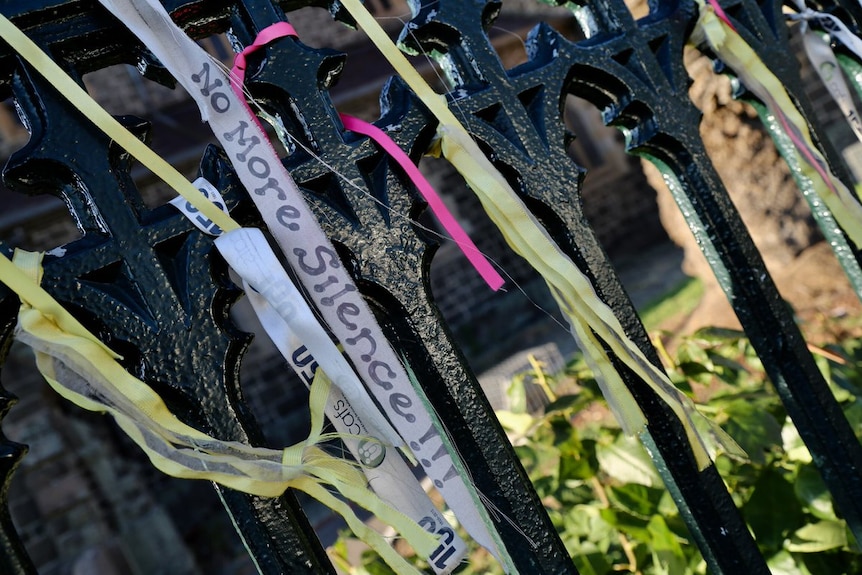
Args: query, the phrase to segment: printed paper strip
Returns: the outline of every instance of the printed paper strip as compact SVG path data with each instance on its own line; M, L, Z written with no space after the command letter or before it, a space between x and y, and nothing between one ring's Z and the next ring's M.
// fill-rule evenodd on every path
M391 508L365 487L364 478L351 463L326 454L316 445L332 437L322 433L323 406L329 391L329 382L321 371L316 378L310 396L312 431L306 441L281 450L254 447L233 441L221 441L183 423L171 413L160 397L147 385L127 372L118 362L119 356L103 344L39 286L41 275L41 255L19 251L14 263L0 254L0 280L17 293L22 303L15 338L35 349L38 367L51 386L66 399L87 410L109 413L123 430L147 455L155 467L174 477L210 480L240 491L266 497L275 497L289 487L304 491L341 514L357 535L376 550L397 573L419 573L397 553L381 535L366 527L349 508L326 491L320 484L331 486L349 500L364 507L401 532L421 556L428 556L438 545L434 537L406 516Z
M469 534L511 569L513 562L500 554L503 546L492 520L455 449L421 389L414 388L406 371L384 336L372 313L304 199L265 136L232 91L228 79L201 48L176 27L159 2L139 0L99 0L137 35L193 97L225 150L277 243L323 317L360 373L363 380Z
M433 570L440 575L447 575L459 565L467 550L466 544L437 509L411 470L396 452L387 446L384 439L375 435L365 426L363 417L337 387L332 387L323 410L360 466L370 487L388 504L409 517L438 537L439 545L428 558ZM299 335L262 294L253 289L243 277L243 289L263 329L302 382L310 386L319 368L319 364ZM222 232L196 211L188 211L185 200L179 198L173 202L202 232L219 237ZM225 206L220 194L205 178L198 178L193 184L216 205ZM354 373L355 385L361 385Z
M787 19L792 21L799 20L803 44L808 58L832 97L835 101L858 140L862 142L862 124L834 53L830 44L823 38L821 33L815 32L809 24L814 23L828 34L830 38L846 46L862 62L862 40L854 34L837 17L810 9L805 4L804 0L794 0L799 13L786 15Z

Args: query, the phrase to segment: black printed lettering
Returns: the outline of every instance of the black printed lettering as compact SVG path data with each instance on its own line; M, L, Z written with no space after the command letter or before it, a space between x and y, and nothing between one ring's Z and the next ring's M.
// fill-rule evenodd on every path
M340 266L336 253L325 246L319 245L313 250L317 261L317 265L313 267L304 261L309 252L301 248L294 248L293 252L298 258L298 264L301 270L309 275L316 276L321 274L328 268L327 263L324 259L324 256L328 256L328 265L334 268L339 268Z
M295 207L290 205L281 205L276 211L276 218L279 224L292 231L298 231L300 228L300 224L293 222L288 222L287 219L298 219L301 215L299 210Z
M351 316L355 317L360 315L360 309L356 304L349 302L343 302L336 308L336 316L341 323L350 330L354 330L358 327L357 324L351 322L344 317Z
M305 371L301 372L301 376L305 384L310 386L313 382L318 365L315 361L311 366L310 371Z
M268 162L259 157L255 156L248 160L247 167L250 173L256 177L263 179L269 177L271 170Z
M447 562L456 550L454 546L447 545L442 545L436 549L434 553L429 558L437 568L442 570L448 566ZM445 551L441 554L439 553L445 549Z
M228 111L230 107L230 100L228 96L223 92L214 92L210 98L210 104L214 110L220 113L224 113Z
M338 284L338 277L329 275L331 276L326 277L328 278L319 284L316 284L313 288L315 292L320 293L324 292L327 287L334 284Z
M245 150L236 154L237 159L244 163L250 151L260 143L261 139L252 133L251 137L246 138L246 131L250 126L248 122L240 121L238 127L232 131L223 133L223 137L226 141L233 142L235 139L238 146L248 146Z
M411 423L415 422L416 418L412 413L407 412L413 405L412 400L404 394L400 393L393 393L389 398L389 403L394 412L404 418L407 422Z
M293 352L291 357L294 364L298 367L304 367L313 360L313 358L307 349L305 345L302 345Z
M393 384L380 378L378 374L378 370L385 370L386 377L393 378L397 375L390 367L389 365L384 362L377 360L370 362L368 369L369 376L373 382L388 391L393 388Z
M344 340L348 345L355 346L363 339L368 341L370 345L368 353L360 355L360 359L365 362L370 362L377 348L377 344L371 333L370 329L367 327L363 327L357 336L351 338L347 338Z
M442 480L436 479L433 482L437 488L442 488L445 482L451 479L457 475L457 473L454 466L450 466L449 470L447 472L444 476Z
M203 85L200 90L201 94L206 97L209 97L212 91L216 88L221 87L223 83L221 79L215 78L210 84L210 65L208 62L204 62L201 72L196 74L191 74L192 82L199 83L203 80Z
M250 125L248 122L241 120L239 123L237 128L229 132L223 132L223 138L227 141L232 142L236 139L238 145L243 146L249 144L252 146L257 145L260 141L258 137L253 134L250 138L246 138L245 134Z
M342 289L338 292L329 296L321 298L320 301L321 304L328 307L333 305L337 298L348 293L357 291L357 289L354 285L350 284L345 284Z
M259 188L254 189L255 194L260 195L265 195L268 190L273 190L276 192L278 200L285 200L287 196L283 189L279 186L279 183L277 179L270 177L264 185Z

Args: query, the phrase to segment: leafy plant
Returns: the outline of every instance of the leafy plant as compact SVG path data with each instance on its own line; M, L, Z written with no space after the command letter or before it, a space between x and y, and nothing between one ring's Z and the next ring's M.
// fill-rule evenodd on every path
M645 575L690 575L706 573L705 564L644 449L636 440L625 437L612 417L584 360L575 358L561 375L549 375L535 362L533 372L514 379L508 391L512 410L497 413L572 559L582 575L602 575L621 572ZM766 377L756 355L742 333L727 330L705 329L683 340L672 356L656 341L673 381L696 399L699 408L720 425L746 450L749 459L739 462L719 453L715 464L775 575L828 575L862 573L862 552L835 508L807 450ZM814 349L816 360L858 436L862 430L862 373L855 367L862 358L862 342L851 341L825 349ZM502 573L482 550L476 550L457 572L465 574ZM549 400L542 413L529 413L526 408L526 387L538 384ZM342 567L352 575L375 575L389 573L373 555L365 553L361 567Z

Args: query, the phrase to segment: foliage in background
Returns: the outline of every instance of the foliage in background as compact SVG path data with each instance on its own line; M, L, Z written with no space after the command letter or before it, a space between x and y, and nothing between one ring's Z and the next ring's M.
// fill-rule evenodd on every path
M644 449L634 440L624 436L610 414L592 376L582 360L576 359L558 376L547 375L536 362L534 372L515 378L509 390L511 410L497 413L563 541L582 575L629 573L648 575L682 575L706 573L706 566ZM749 453L748 461L735 461L720 454L715 463L775 575L833 575L862 573L862 552L832 504L832 500L749 343L740 332L707 328L683 340L672 357L659 345L673 382L696 399L700 409L724 428ZM815 349L815 356L858 437L862 434L862 374L856 367L862 359L862 342L852 341L825 350ZM346 560L345 540L340 541L331 551L343 571L352 575L382 575L392 573L372 553L364 553L361 566L350 567ZM470 575L502 573L482 550L475 550L457 573ZM539 385L549 402L539 414L527 412L527 387Z
M685 318L693 311L703 299L705 287L701 280L691 277L687 277L657 299L646 304L639 314L644 325L649 332L660 329L667 320Z

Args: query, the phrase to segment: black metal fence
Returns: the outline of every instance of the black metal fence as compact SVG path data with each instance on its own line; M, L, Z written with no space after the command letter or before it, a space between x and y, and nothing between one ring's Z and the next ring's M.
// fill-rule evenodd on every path
M569 138L561 116L562 102L572 93L601 108L606 121L628 130L630 151L655 161L668 176L672 190L852 532L862 536L862 450L817 368L705 152L698 133L700 114L689 100L683 50L697 13L692 1L651 1L649 16L635 21L622 0L560 2L579 14L587 39L572 43L546 25L538 25L527 40L528 62L505 70L485 33L501 2L438 0L422 3L411 23L407 44L445 60L450 90L468 127L557 242L592 281L599 296L614 309L630 337L656 365L661 365L638 316L581 209L579 169L565 152ZM170 402L178 416L220 437L256 443L264 441L239 392L238 368L248 341L225 321L237 294L209 240L169 206L147 208L131 181L131 161L2 44L0 48L0 83L4 98L13 98L32 133L29 142L12 156L4 171L5 184L18 192L62 196L76 220L83 236L45 259L45 286L92 330L110 342ZM431 240L406 222L385 216L365 195L382 200L394 213L415 213L417 198L399 177L386 177L390 169L370 142L345 140L327 91L344 67L363 66L332 51L313 49L290 37L272 44L249 86L297 137L328 162L327 168L297 147L284 160L344 257L395 346L415 367L419 381L454 439L477 486L528 538L504 521L496 526L520 573L572 573L576 571L499 424L441 321L429 292L428 263L435 249ZM699 472L678 422L648 387L623 368L624 378L648 417L647 447L712 573L768 573L765 563L714 466ZM170 83L166 71L98 3L80 0L5 0L0 9L75 77L118 63L135 64L150 78ZM262 573L328 573L334 570L291 492L272 500L216 488ZM327 2L255 0L172 0L164 2L179 24L199 39L227 31L239 45L247 45L265 26L284 19L286 11ZM722 4L742 36L780 78L809 119L814 117L801 88L779 3L732 0ZM400 125L392 135L404 150L426 149L435 123L397 78L384 88L381 126ZM234 216L243 223L259 223L224 157L213 147L204 152L200 171L223 191ZM3 505L0 572L35 572ZM4 495L26 447L5 441L0 461ZM4 291L0 301L5 349L11 344L18 299ZM854 29L862 13L859 5L849 1L819 6L839 14ZM818 138L835 172L848 182L842 162L823 136ZM342 185L329 169L351 176L362 190ZM190 349L181 362L167 356L172 349ZM1 415L12 407L15 399L5 395ZM335 1L334 18L350 20ZM856 253L843 255L854 266Z

